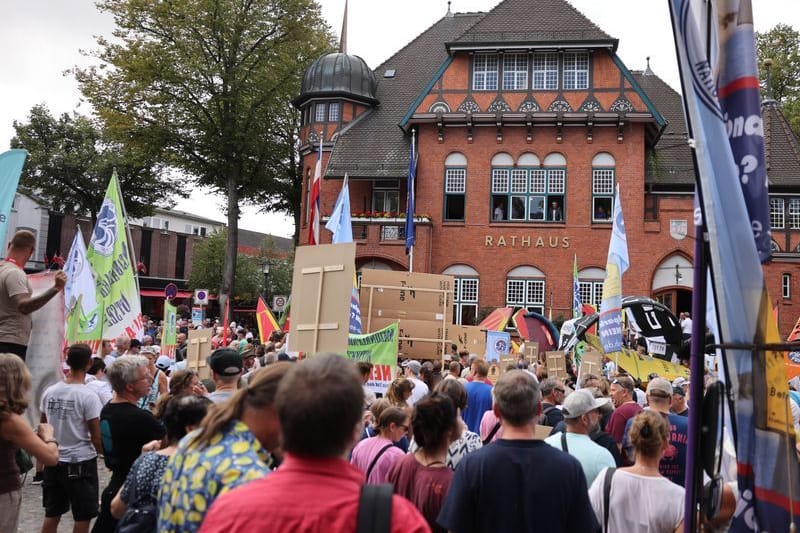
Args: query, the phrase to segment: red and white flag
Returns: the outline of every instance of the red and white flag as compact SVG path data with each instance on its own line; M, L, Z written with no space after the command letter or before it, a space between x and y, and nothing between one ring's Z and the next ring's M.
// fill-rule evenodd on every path
M315 168L314 176L311 187L309 200L310 206L310 210L309 214L310 222L308 230L308 245L319 244L320 230L320 183L322 171L322 164L321 160L322 154L322 142L320 141L319 146L318 159Z

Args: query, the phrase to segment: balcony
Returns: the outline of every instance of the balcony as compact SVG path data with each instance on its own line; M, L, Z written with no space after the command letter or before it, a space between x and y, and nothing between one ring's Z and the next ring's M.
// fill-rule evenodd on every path
M354 241L361 244L404 245L406 236L405 231L406 220L403 213L371 212L369 213L353 213L351 217L353 236ZM427 215L415 215L414 220L416 226L431 226L431 217ZM329 217L323 217L323 223L327 222Z

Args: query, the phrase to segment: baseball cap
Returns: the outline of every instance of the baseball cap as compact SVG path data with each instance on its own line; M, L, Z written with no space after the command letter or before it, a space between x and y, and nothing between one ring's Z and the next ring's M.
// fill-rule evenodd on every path
M562 413L564 414L564 418L569 419L576 418L596 409L600 409L610 402L608 398L594 398L591 392L585 389L575 391L565 398L562 408Z
M140 351L140 354L143 355L148 353L153 355L157 355L157 353L156 349L152 346L145 346L147 347L143 347Z
M672 382L672 386L675 387L682 387L687 385L691 382L690 381L683 377L678 377Z
M673 391L673 386L667 379L658 377L651 380L648 384L646 391L646 395L663 398L670 398Z
M172 363L170 358L165 355L161 355L163 356L159 356L155 364L156 367L164 371L168 370Z
M686 392L681 385L676 387L673 387L672 392L674 394L675 394L686 397Z
M241 373L243 366L243 361L241 356L236 349L222 348L214 351L209 357L207 361L210 368L216 373L225 376L233 376Z
M421 367L421 363L415 360L405 360L401 365L401 367L406 368L410 368L415 375L420 373Z

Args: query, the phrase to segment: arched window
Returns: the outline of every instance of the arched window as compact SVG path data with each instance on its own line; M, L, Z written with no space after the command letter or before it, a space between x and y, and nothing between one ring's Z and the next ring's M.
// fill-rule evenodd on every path
M600 223L611 223L612 221L615 180L615 161L612 155L604 152L596 154L592 161L592 221Z
M545 274L540 270L532 266L521 266L515 268L508 273L506 284L506 306L513 307L524 307L531 311L543 314L545 307Z
M465 218L465 200L467 173L467 159L463 154L455 152L448 155L445 161L444 200L444 221L463 221Z
M457 264L449 267L443 271L443 274L454 276L453 311L453 320L454 324L463 325L474 325L477 323L479 292L479 275L477 271L467 265Z

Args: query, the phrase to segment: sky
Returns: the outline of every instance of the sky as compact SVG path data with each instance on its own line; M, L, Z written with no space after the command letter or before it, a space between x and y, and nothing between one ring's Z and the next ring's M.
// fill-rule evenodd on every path
M0 150L8 149L13 132L13 120L24 121L33 105L45 103L53 114L76 111L91 114L91 108L82 98L74 77L63 72L73 67L97 64L97 60L80 53L96 49L95 36L110 36L114 26L112 18L96 9L93 0L2 0L3 25L0 35L0 97ZM680 88L667 0L570 0L573 5L607 33L619 40L618 55L630 70L644 70L649 55L651 69L674 88ZM375 68L444 15L448 8L446 0L349 0L347 41L348 53L361 56L371 68ZM800 30L800 0L753 0L756 31L767 31L782 21ZM259 213L257 208L244 208L240 224L241 228L283 236L292 236L294 229L291 219L281 215ZM224 198L194 189L190 198L178 201L175 208L220 221L226 221L223 209ZM340 33L345 0L321 0L322 13L336 35ZM489 11L500 0L452 0L451 9L455 12Z

